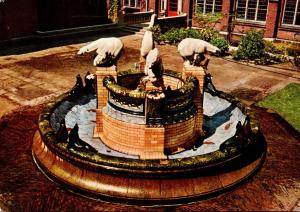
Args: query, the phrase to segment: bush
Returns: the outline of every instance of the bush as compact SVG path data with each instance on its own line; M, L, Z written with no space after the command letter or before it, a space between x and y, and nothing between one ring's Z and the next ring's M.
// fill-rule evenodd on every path
M218 31L213 28L207 27L209 28L202 28L198 30L199 32L200 39L201 39L205 41L209 42L213 39L219 36Z
M210 43L215 46L219 48L221 50L221 54L223 54L227 51L229 47L229 43L225 38L221 37L216 37L212 39Z
M201 39L201 34L200 36L199 30L193 29L189 29L188 32L189 33L188 37L190 38Z
M206 41L209 42L214 39L218 38L218 32L215 30L211 28L200 29L200 30L195 29L177 28L173 28L163 34L160 34L160 31L155 28L155 29L151 30L154 32L158 32L158 30L160 35L159 35L155 33L154 38L157 42L163 41L175 44L186 38L192 38L201 39Z
M152 31L154 40L155 41L159 43L163 41L164 42L166 42L174 44L178 43L184 39L186 38L190 38L201 39L211 43L212 44L216 46L220 49L222 53L224 53L228 50L229 44L229 42L225 39L224 38L219 36L217 31L211 28L202 29L198 30L198 29L177 28L173 28L163 34L161 32L159 25L155 25L154 27L150 28L150 31Z
M158 42L160 42L162 38L161 39L162 32L161 34L161 29L159 25L155 25L149 29L152 33L153 31L153 39Z
M237 58L235 59L240 59L251 60L258 59L264 56L265 52L264 47L265 49L265 43L263 39L263 32L261 31L257 31L251 30L245 35L247 36L242 37L235 56Z
M118 20L118 15L119 5L119 1L117 0L112 0L114 1L110 1L110 3L109 14L108 14L110 19L114 22L117 22Z
M198 30L182 28L173 28L163 34L159 37L161 41L163 41L175 44L180 42L182 40L186 38L196 38L201 39L201 35L199 34Z
M284 51L283 51L275 46L274 42L270 41L265 41L265 51L273 54L284 54Z
M299 71L300 69L300 55L294 57L294 62L293 60L294 64Z
M179 29L175 28L173 28L171 29L162 35L162 40L166 41L167 42L172 43L174 44L179 42L180 41L179 34ZM183 37L182 35L181 37Z
M203 10L201 8L197 7L196 10L195 17L194 17L196 22L198 23L199 27L203 28L210 27L214 27L224 16L223 17L222 13L207 13L203 14Z

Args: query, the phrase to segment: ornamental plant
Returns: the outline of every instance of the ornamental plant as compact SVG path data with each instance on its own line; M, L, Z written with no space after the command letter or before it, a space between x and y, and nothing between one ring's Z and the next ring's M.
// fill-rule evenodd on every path
M265 53L265 43L263 39L263 31L259 31L251 30L245 35L247 36L242 37L238 47L238 49L235 55L236 60L237 59L252 60L258 59L263 57Z
M110 3L109 14L109 18L114 22L118 21L118 16L119 4L119 0L111 0Z
M222 55L228 50L229 46L229 42L223 37L215 37L209 42L213 45L219 48L221 52Z

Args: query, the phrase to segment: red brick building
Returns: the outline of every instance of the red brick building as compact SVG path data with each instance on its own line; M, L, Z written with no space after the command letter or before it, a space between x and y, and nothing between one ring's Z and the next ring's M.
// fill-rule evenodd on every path
M244 33L251 29L260 29L265 31L265 37L272 38L295 41L300 41L300 0L119 0L123 8L126 13L139 12L154 10L160 16L175 16L183 13L187 14L189 26L196 26L193 17L196 8L205 14L211 12L211 13L220 12L225 16L216 26L222 34L227 35L233 40L237 40ZM108 22L108 16L107 11L110 0L11 0L0 0L0 42L7 41L17 38L22 38L35 35L39 32L102 24Z
M100 0L0 0L0 41L8 41L17 38L22 38L29 37L36 34L38 31L42 32L69 28L86 26L107 23L108 20L107 15L107 8L106 1Z
M300 41L300 0L122 0L122 6L128 9L139 11L153 10L161 16L175 16L182 13L186 13L189 19L190 25L196 26L196 22L192 21L195 10L197 9L204 13L211 13L220 12L225 16L216 26L217 29L221 31L222 34L227 35L234 40L238 39L243 34L251 29L265 30L265 37L270 38L274 38L282 40Z

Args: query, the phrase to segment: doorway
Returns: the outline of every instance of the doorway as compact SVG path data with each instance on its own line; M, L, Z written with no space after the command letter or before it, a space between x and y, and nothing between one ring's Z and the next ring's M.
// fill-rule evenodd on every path
M168 0L168 9L167 16L177 16L178 12L178 0Z

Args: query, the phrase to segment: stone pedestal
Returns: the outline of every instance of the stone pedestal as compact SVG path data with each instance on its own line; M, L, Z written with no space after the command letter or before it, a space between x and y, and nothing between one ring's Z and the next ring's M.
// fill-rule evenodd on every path
M145 68L146 61L144 57L140 56L139 67L141 72L144 72L144 68Z
M203 68L202 67L190 66L188 67L184 66L183 69L183 79L186 80L189 76L193 76L197 78L199 83L199 84L195 91L194 96L194 103L196 107L197 111L195 123L196 131L197 136L205 134L204 133L202 128L203 124L203 102L204 86L205 72Z
M108 92L106 88L104 87L103 83L103 79L107 76L111 75L112 76L117 80L117 69L115 65L114 65L110 67L97 67L96 75L97 79L97 101L96 120L96 126L94 131L94 135L95 137L99 137L99 132L100 134L103 130L102 117L103 116L102 111L103 107L105 107L107 103L108 97Z

